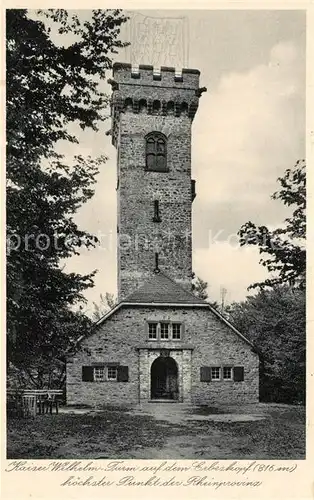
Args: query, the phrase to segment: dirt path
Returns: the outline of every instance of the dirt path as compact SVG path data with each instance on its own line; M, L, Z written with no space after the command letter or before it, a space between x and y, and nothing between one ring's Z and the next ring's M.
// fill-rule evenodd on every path
M186 425L191 421L201 421L232 422L247 422L265 419L267 415L265 412L265 405L252 405L248 407L243 407L239 406L235 407L230 406L226 406L222 409L213 408L203 414L200 407L179 403L177 404L165 402L167 403L148 403L136 406L128 412L134 415L147 415L151 416L158 421L167 421L173 424Z
M162 403L147 403L136 407L129 411L130 414L141 416L146 415L154 418L158 423L166 428L173 427L173 435L166 439L164 445L161 449L142 447L140 445L128 452L128 458L163 459L191 459L204 458L209 452L211 456L219 458L222 454L226 458L226 451L225 436L223 432L213 426L206 425L207 423L216 422L247 422L266 419L266 415L258 407L254 406L251 413L244 412L239 414L239 406L237 409L229 408L228 413L220 412L216 413L214 408L213 413L199 414L199 408L184 404ZM182 433L182 429L186 429L186 433Z

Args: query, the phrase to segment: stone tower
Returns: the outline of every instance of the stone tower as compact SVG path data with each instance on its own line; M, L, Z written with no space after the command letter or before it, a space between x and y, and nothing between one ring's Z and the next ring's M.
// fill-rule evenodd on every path
M195 196L195 183L191 178L191 127L201 93L205 88L199 89L199 70L183 69L181 74L176 73L174 68L161 67L159 72L155 72L152 66L140 65L137 71L133 71L130 64L114 63L113 68L113 80L109 80L113 90L111 111L112 117L112 141L118 152L117 169L118 231L118 299L123 300L126 296L144 283L154 271L160 270L188 290L191 290L192 266L191 223L192 202Z

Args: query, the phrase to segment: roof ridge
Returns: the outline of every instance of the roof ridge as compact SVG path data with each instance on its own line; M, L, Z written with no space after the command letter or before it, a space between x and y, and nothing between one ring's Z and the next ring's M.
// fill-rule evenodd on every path
M177 282L169 276L162 271L158 271L160 272L157 274L161 274L178 287L183 291L188 294L195 299L196 298L202 302L207 303L207 302L200 298L195 296L191 291L185 289L181 284Z
M142 285L138 287L125 297L121 302L138 302L141 296L141 302L145 301L145 295L149 302L159 302L170 301L175 303L179 300L182 303L189 303L208 304L206 301L196 296L190 291L185 288L167 274L160 270L157 272L151 272ZM168 300L166 298L168 293ZM158 299L155 301L154 298Z

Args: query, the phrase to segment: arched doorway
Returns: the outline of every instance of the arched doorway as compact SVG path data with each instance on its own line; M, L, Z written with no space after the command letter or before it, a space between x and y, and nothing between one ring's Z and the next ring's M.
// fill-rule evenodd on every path
M172 357L166 357L160 356L152 363L151 370L151 399L160 399L177 400L179 395L178 384L178 369L177 364Z

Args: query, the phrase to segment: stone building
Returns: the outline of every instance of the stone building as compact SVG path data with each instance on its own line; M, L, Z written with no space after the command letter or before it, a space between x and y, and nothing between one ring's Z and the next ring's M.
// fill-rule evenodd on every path
M111 115L112 119L112 141L117 150L118 252L118 304L95 324L92 334L81 339L76 348L67 358L67 404L126 404L151 401L171 401L208 404L216 403L253 402L258 401L258 382L259 360L252 344L211 306L191 293L192 267L191 223L192 203L195 196L195 183L191 178L191 126L204 88L199 87L199 70L185 69L179 74L172 68L163 67L156 73L151 66L142 65L134 72L129 64L116 63L113 67Z

